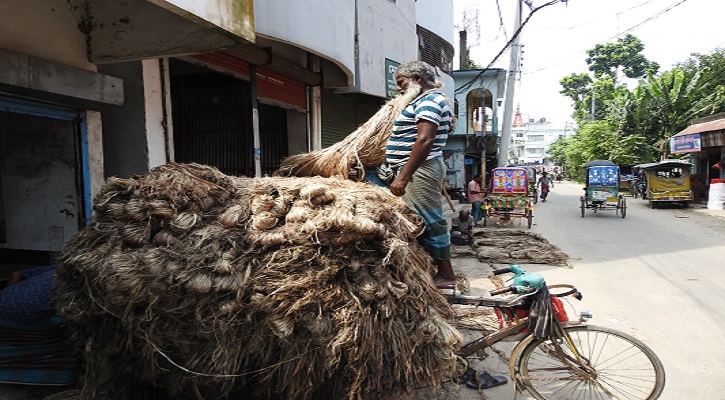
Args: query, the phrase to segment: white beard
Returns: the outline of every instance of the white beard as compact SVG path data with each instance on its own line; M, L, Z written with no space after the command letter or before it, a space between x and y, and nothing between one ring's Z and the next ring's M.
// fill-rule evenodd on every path
M414 100L421 92L422 86L412 81L409 81L407 89L401 92L401 96L405 99L405 103L408 104Z

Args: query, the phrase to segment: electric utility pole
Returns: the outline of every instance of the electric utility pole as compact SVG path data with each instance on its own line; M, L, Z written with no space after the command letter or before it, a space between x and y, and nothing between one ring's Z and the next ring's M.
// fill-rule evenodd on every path
M520 46L519 41L520 35L516 35L512 42L510 52L510 64L508 74L506 87L504 111L503 115L502 130L500 139L498 159L498 166L501 167L508 165L509 155L509 149L511 138L511 131L515 82L520 69ZM517 4L514 28L514 35L519 30L521 25L522 5L522 0L516 0Z

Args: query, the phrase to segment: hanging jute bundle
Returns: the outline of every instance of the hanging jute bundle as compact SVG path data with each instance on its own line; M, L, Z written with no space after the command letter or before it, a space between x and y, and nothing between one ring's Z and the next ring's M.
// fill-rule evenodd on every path
M59 313L78 334L84 350L85 370L79 398L90 400L101 394L109 399L226 399L380 399L439 383L454 374L454 348L462 338L445 319L452 316L450 307L431 280L432 261L415 240L423 228L422 219L386 190L348 180L325 178L239 178L227 176L210 167L193 164L167 164L146 175L128 179L110 178L94 200L94 218L63 250L57 275Z
M309 176L336 177L358 181L362 180L365 176L364 167L381 165L385 160L385 150L395 120L405 107L417 97L418 92L410 90L404 94L390 100L366 122L342 140L326 148L311 152L291 156L283 160L279 169L274 174L278 176L296 176L300 177Z

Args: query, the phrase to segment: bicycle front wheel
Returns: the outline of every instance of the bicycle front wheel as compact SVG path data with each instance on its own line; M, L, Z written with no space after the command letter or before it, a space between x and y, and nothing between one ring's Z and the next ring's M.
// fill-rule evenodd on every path
M544 400L563 399L617 399L650 400L657 399L662 392L665 384L665 372L662 363L653 351L642 342L627 334L603 327L581 325L565 328L579 357L576 356L568 344L562 339L556 339L558 346L551 341L534 340L524 348L519 359L519 380L527 390L537 399ZM585 367L580 367L579 359Z

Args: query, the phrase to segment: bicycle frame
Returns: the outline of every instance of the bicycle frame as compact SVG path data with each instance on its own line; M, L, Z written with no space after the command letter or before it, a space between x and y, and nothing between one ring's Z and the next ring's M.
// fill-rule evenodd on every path
M517 341L510 353L508 362L509 376L515 383L515 392L527 391L538 399L601 398L628 398L640 400L655 400L661 395L665 384L664 366L655 353L645 344L631 335L608 328L588 324L587 320L592 317L591 313L583 310L577 319L571 321L559 298L571 295L581 301L582 295L574 286L567 284L547 285L539 274L527 274L518 264L494 271L493 276L511 272L515 275L512 285L490 291L491 297L446 294L449 303L495 308L499 321L499 328L460 346L456 353L468 372L470 367L468 358L480 351L506 339ZM528 329L532 312L538 312L547 317L551 311L551 331L539 332L540 324L548 321L537 321L536 328ZM542 310L543 305L533 302L531 296L548 288L550 292L537 295L539 299L550 298L550 310ZM503 297L492 297L507 292L516 293Z
M489 334L473 340L463 345L456 354L464 359L507 338L512 337L528 329L528 317L517 319L512 323ZM573 370L581 371L582 380L587 379L592 372L582 361L578 352L564 328L586 325L584 316L578 320L562 322L555 316L554 321L559 326L554 329L556 338L563 339L569 349L576 358L572 358L562 352L560 346L556 346L557 355L562 361L568 363ZM535 292L514 297L496 298L479 296L447 295L449 303L479 306L504 309L513 309L518 306L523 305L528 296L532 296ZM523 390L520 381L521 377L517 372L516 366L521 353L535 338L530 332L520 340L513 349L509 358L509 375L515 380L517 390ZM559 287L563 285L554 285Z

